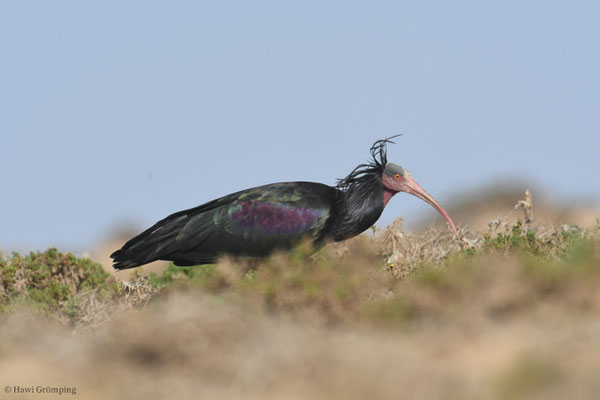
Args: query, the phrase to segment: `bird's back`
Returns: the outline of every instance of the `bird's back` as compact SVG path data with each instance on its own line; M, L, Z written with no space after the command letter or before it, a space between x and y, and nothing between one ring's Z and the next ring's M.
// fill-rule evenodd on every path
M218 256L225 254L237 256L262 257L270 254L273 250L289 248L307 236L316 241L321 240L327 231L329 221L336 203L336 188L322 184L310 182L287 182L267 185L241 191L212 201L197 207L170 215L126 243L122 248L111 255L115 262L114 267L118 269L127 269L158 260L171 260L177 265L192 265L215 262Z

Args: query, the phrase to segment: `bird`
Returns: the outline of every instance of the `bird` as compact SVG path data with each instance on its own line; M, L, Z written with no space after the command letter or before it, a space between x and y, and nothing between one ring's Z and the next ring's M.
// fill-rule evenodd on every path
M358 235L373 226L392 197L399 192L406 192L419 198L430 204L445 218L453 232L458 237L456 227L448 214L437 201L420 186L406 169L387 160L387 144L400 134L387 138L378 140L370 147L370 159L365 163L359 165L344 178L338 179L335 186L306 181L273 183L236 192L187 210L180 211L168 216L125 243L122 248L111 254L116 270L130 269L158 260L170 261L177 266L189 266L215 263L223 255L253 259L263 258L278 250L290 249L308 237L317 249L330 241L342 241Z

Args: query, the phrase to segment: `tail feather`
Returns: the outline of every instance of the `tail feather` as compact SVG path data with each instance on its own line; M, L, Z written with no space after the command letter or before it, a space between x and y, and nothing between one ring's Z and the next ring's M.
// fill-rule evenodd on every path
M178 250L176 239L179 232L188 221L188 215L175 214L158 222L153 226L125 243L122 248L114 252L110 256L114 262L113 267L118 270L122 270L136 267L160 259L168 259L168 255Z
M133 268L139 266L141 264L131 259L127 254L127 252L121 249L112 253L110 256L114 261L113 268L119 270L123 270Z

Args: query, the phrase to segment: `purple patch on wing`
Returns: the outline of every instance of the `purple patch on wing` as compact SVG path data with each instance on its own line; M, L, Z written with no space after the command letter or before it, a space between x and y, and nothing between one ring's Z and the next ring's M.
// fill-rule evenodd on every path
M289 207L281 204L255 201L239 201L238 204L241 208L230 214L230 220L235 221L239 226L250 229L257 228L268 234L290 234L306 232L315 224L322 215L322 211L313 208L297 207Z

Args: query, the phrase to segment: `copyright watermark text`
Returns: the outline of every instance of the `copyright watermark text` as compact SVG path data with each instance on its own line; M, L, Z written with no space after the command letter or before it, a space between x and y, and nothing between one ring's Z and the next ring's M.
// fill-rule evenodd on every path
M6 385L4 388L4 392L8 394L40 394L77 395L77 388L75 387L66 386L34 385L30 386L12 385Z

